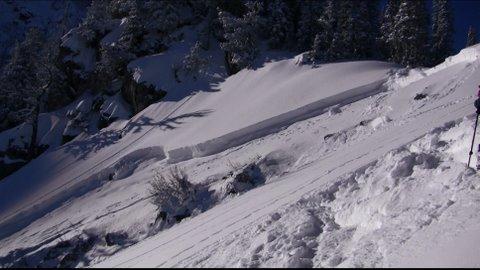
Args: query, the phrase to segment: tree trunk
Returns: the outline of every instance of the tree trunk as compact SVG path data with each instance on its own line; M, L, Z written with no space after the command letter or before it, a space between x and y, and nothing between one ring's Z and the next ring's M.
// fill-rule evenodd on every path
M31 159L35 158L37 150L37 141L38 125L39 107L40 107L38 102L35 107L34 111L32 114L32 131L29 149L29 153L30 159Z

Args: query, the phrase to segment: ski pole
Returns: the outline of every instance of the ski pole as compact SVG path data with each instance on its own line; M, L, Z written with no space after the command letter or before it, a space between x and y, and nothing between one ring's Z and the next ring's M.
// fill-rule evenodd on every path
M468 168L471 160L471 157L473 153L473 148L476 132L478 122L479 114L478 112L476 115L476 119L475 123L473 136L471 144L471 148L469 153L469 157L467 166Z

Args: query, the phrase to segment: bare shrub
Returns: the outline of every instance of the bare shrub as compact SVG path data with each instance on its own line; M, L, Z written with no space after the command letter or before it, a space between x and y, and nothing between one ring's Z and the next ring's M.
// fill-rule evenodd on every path
M191 210L195 207L196 193L197 193L195 185L188 181L188 177L184 170L180 169L177 167L173 167L166 173L155 172L154 176L154 180L150 182L149 192L151 197L151 202L158 208L158 216L156 222L160 219L170 224L180 220L191 215Z

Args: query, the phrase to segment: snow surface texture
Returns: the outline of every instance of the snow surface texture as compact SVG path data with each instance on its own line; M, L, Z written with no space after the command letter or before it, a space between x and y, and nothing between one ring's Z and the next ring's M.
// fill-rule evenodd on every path
M444 245L437 248L436 252L443 252L455 249L448 241L457 240L457 233L468 234L478 241L478 226L468 227L464 230L457 227L473 218L478 220L480 180L473 170L465 170L464 164L455 160L449 153L455 150L457 141L468 142L464 130L471 125L471 120L456 125L452 123L429 134L411 144L389 153L369 165L355 171L298 200L229 235L219 243L208 248L175 266L190 266L284 267L377 267L402 266L478 266L478 247L473 239L460 245L471 252L465 254L457 252L450 257L454 261L440 260L443 254L430 251L430 246L438 242ZM427 262L423 253L429 254Z
M95 248L85 250L83 260L72 260L72 265L81 266L103 262L100 266L393 266L409 263L451 265L464 255L466 266L478 266L478 253L442 252L452 243L462 243L466 249L475 241L461 242L478 230L475 203L477 195L476 174L464 169L472 130L473 96L479 74L477 57L479 48L474 47L474 52L462 50L463 59L438 67L435 72L416 80L393 73L395 66L380 62L347 62L313 67L296 65L297 59L274 61L254 70L245 70L224 80L220 79L192 95L185 91L171 94L166 101L152 105L127 122L117 123L92 136L82 137L41 156L0 183L1 264L11 263L21 254L34 254L25 263L38 266L42 248L54 247L69 239L86 243L95 235ZM263 184L243 194L226 196L208 211L195 214L169 229L152 235L156 215L154 206L149 203L147 189L155 168L167 172L171 163L184 168L192 182L204 185L213 192L221 191L234 164L250 164L253 160L263 160L265 179ZM137 61L137 79L170 90L152 70L162 71L161 54ZM432 260L413 261L417 253ZM438 249L428 248L434 240L440 244ZM427 98L417 100L413 99L421 91ZM135 241L139 243L108 258ZM410 80L410 84L401 84L399 78ZM111 238L124 240L112 245ZM249 137L244 141L236 141L241 136ZM30 181L31 174L36 176L35 182ZM211 79L218 73L210 71Z

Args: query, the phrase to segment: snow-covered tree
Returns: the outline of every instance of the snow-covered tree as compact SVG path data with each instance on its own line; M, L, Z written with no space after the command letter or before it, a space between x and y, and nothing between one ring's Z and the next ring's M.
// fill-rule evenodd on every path
M431 55L432 59L432 63L435 65L441 63L446 57L450 56L453 50L453 35L454 31L453 20L453 13L451 5L449 0L433 0L432 27L432 51Z
M32 28L28 32L24 41L15 45L10 61L3 70L1 78L2 88L2 96L6 97L10 100L9 104L11 112L22 121L28 117L36 101L37 93L37 89L39 85L36 72L38 67L37 64L44 40L43 33L36 28Z
M395 19L399 9L402 0L388 0L385 7L381 20L380 33L380 45L381 51L383 55L386 59L393 60L393 45L394 35Z
M475 27L471 26L470 25L467 38L467 42L466 47L469 47L474 45L478 43Z
M327 50L329 59L333 60L348 59L355 59L354 51L355 53L355 47L359 44L355 44L355 36L357 35L356 31L360 29L355 29L358 22L358 18L354 11L357 7L356 6L356 2L348 0L339 0L337 8L337 28L335 29L333 39L331 43L330 48Z
M9 121L14 124L26 121L32 125L32 130L29 151L32 156L35 155L36 145L36 138L38 126L38 116L43 108L46 90L50 85L42 85L45 81L46 77L42 78L45 74L41 54L45 40L42 32L36 28L31 28L27 33L24 41L16 44L10 61L4 68L0 78L0 95L6 99Z
M165 1L149 0L144 2L145 11L148 15L149 19L146 23L147 30L148 29L154 30L165 36L173 32L178 27L182 20L181 11L186 5L185 1Z
M203 12L205 15L205 23L204 27L200 30L199 35L199 40L202 48L206 49L210 49L210 38L213 37L217 39L223 38L223 31L222 26L218 18L218 0L207 0L204 2L204 10L198 12Z
M402 0L400 4L398 12L395 17L395 22L394 27L392 46L393 44L393 60L399 64L411 66L424 66L427 62L429 50L428 49L428 19L425 0L419 0L414 1L406 0Z
M301 51L305 51L312 48L313 43L316 35L319 29L318 23L321 13L321 2L318 1L302 0L299 1L300 11L298 24L298 28L296 33L297 39L297 48Z
M110 10L111 10L110 2L106 0L93 0L88 8L86 16L82 22L79 27L80 33L87 41L93 45L99 40L99 38L112 28L113 23L111 14Z
M274 0L269 3L267 13L267 17L266 24L268 28L268 38L267 42L270 48L276 49L281 48L287 48L291 47L294 40L295 35L295 31L292 12L285 0Z
M69 84L66 72L65 71L61 57L62 56L60 51L61 37L60 35L53 35L48 38L43 45L40 56L38 60L37 77L40 82L40 85L45 86L49 85L45 90L45 108L41 109L48 111L57 109L67 104L77 97L77 93Z
M356 3L357 7L353 9L354 19L353 54L356 59L366 59L371 58L377 54L377 50L378 48L376 40L379 33L379 0L361 0Z
M123 13L127 12L125 24L120 39L120 46L129 52L133 53L138 56L152 54L160 52L170 41L170 36L188 16L182 16L181 13L185 10L187 6L185 1L162 1L150 0L146 1L132 0L127 0L120 2L113 2L119 5L118 9Z
M140 54L142 50L142 43L147 32L145 26L143 10L141 2L134 0L129 0L130 7L128 15L126 19L125 25L120 37L119 42L119 46L123 49L134 54Z
M225 11L219 11L219 19L223 27L225 41L220 44L222 49L225 51L227 63L230 65L230 72L234 73L246 67L250 67L252 64L258 53L258 44L257 31L259 23L259 16L258 14L261 7L259 2L248 2L246 5L248 10L242 17L238 18Z
M334 0L326 0L323 10L319 19L318 20L319 29L314 41L312 48L307 55L307 58L311 61L316 61L327 60L332 58L330 49L335 36L337 31L338 17L338 7L339 3Z
M117 19L121 19L128 16L131 8L131 4L130 0L110 0L110 13L112 17L113 18Z
M118 46L102 46L100 49L100 60L96 64L94 75L95 79L96 87L98 90L103 91L108 90L112 81L119 78L124 75L125 75L126 69L128 63L135 58L135 55L125 50Z
M369 1L363 0L359 1L343 0L337 1L331 0L327 1L319 21L319 30L314 42L313 47L309 54L310 60L321 60L328 61L352 59L363 59L373 57L376 45L375 39L378 31L378 24L377 1Z
M189 54L187 54L184 58L182 62L182 68L186 75L191 75L195 80L197 75L203 72L207 64L207 60L201 56L200 52L201 52L200 42L196 42L191 48Z

